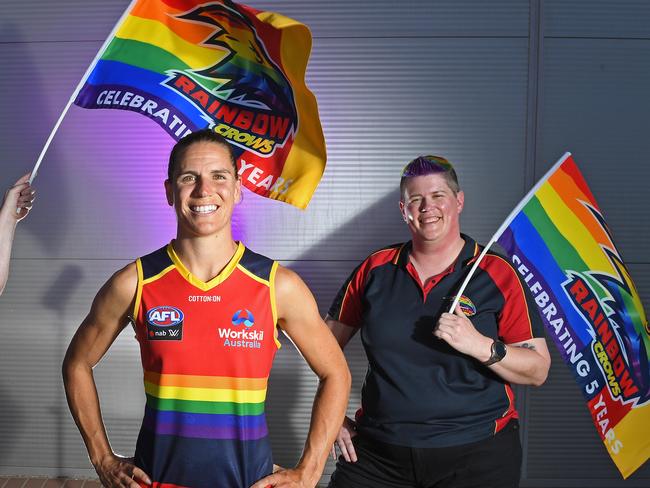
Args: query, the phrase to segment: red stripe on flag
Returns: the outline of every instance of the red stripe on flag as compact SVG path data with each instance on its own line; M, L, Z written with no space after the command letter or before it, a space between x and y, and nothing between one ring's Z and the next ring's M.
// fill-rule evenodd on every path
M596 201L583 176L579 170L572 157L569 157L560 167L563 172L567 174L573 179L575 183L585 195L590 199L590 203L597 208L598 208Z
M599 434L604 441L609 430L615 427L632 408L631 404L624 405L619 401L612 398L609 390L605 387L593 398L588 403L589 409L591 413L594 423L597 428Z
M160 2L165 4L175 9L182 10L188 10L192 8L205 2L205 0L159 0Z

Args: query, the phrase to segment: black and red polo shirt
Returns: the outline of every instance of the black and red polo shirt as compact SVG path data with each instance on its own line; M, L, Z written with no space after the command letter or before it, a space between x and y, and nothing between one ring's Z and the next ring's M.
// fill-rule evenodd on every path
M357 417L359 432L382 442L411 447L442 447L469 443L490 437L518 415L515 409L513 392L510 385L476 360L455 350L432 334L440 314L447 311L467 272L480 253L482 248L468 236L462 234L465 244L456 262L446 270L423 285L409 258L411 242L390 246L375 252L359 265L341 288L328 313L330 317L352 327L360 328L362 341L369 363L362 391L362 408ZM460 302L462 309L480 333L509 344L543 336L543 326L532 298L508 259L488 251L464 292Z

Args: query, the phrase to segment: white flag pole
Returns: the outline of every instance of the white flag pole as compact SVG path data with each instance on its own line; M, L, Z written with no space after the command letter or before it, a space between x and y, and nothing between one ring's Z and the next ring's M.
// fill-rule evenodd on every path
M526 195L511 212L493 236L475 261L469 272L465 278L448 312L453 313L460 300L462 294L481 261L490 248L499 238L506 229L539 188L560 165L564 163L567 158L571 156L571 152L565 152L563 156L554 164Z
M130 4L116 23L78 84L58 119L53 129L48 137L32 171L30 176L29 183L32 183L37 173L45 154L48 149L66 114L81 90L89 75L95 67L98 61L103 54L116 32L135 4L139 0L132 0Z

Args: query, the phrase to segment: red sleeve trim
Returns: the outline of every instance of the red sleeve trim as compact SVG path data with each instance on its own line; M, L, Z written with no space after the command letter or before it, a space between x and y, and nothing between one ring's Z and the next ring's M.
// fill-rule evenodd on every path
M504 304L498 318L498 329L500 338L506 343L516 343L534 338L532 321L529 306L523 286L516 272L507 260L497 255L487 254L479 266L489 274L495 284L499 288L504 300Z
M513 419L518 419L518 413L515 408L514 392L510 386L511 385L505 384L504 387L506 395L508 399L508 406L502 417L495 421L495 434L500 431Z
M363 308L363 296L368 276L373 269L391 262L398 256L403 246L399 246L380 250L372 254L361 264L353 274L348 281L344 295L342 299L341 306L338 316L338 321L346 325L357 328L362 326Z

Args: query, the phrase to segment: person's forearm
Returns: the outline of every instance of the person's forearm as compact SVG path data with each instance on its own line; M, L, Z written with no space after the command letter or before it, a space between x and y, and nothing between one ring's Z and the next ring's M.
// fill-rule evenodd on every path
M63 377L67 400L72 415L85 443L91 463L96 467L101 459L112 452L102 420L98 396L92 370L89 366L79 364L66 360L63 366Z
M340 377L329 377L321 380L315 397L309 431L302 456L296 468L303 471L310 487L316 486L320 478L332 446L341 427L347 406L351 380L348 372Z
M11 253L16 224L16 220L5 214L7 209L3 208L0 211L0 294L2 293L6 284L8 277Z
M506 356L500 361L488 367L505 380L515 384L540 386L546 380L548 373L549 363L544 357L534 350L528 349L523 347L508 345ZM485 358L478 358L482 361L489 359L489 352Z

